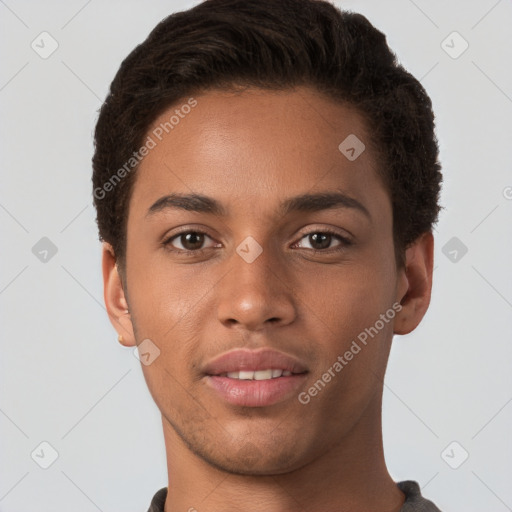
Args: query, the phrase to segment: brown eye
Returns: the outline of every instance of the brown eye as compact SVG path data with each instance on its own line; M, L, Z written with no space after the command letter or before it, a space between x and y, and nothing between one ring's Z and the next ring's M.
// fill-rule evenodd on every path
M184 249L189 250L193 250L200 249L204 242L204 234L195 232L189 232L191 233L186 233L179 236L179 239Z
M325 233L313 233L308 235L310 243L314 249L318 250L325 249L329 247L332 239L332 235Z
M303 235L301 239L298 243L300 248L301 247L315 251L322 251L327 252L331 249L336 250L341 250L345 247L351 245L351 241L345 237L337 233L328 230L322 231L313 231ZM305 240L311 247L303 246ZM333 241L338 242L334 245L332 245Z
M203 246L207 238L211 240L211 238L205 233L198 231L186 231L173 236L164 242L163 245L168 247L172 250L176 249L177 252L194 252L196 253L203 250Z

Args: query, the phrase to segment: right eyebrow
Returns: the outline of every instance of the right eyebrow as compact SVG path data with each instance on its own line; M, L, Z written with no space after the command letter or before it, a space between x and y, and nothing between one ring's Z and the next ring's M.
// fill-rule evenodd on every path
M148 210L146 217L150 216L167 209L180 209L202 213L209 213L218 216L227 216L227 213L223 206L215 199L199 194L183 194L173 193L159 198Z

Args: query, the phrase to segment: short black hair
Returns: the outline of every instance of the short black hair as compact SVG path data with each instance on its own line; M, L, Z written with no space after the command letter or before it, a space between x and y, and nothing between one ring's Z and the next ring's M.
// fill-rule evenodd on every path
M355 107L369 126L370 141L379 158L379 170L390 196L393 213L393 236L398 265L403 265L406 248L425 232L431 231L438 217L441 175L431 100L418 80L404 69L388 46L384 35L360 14L344 11L323 0L207 0L190 9L169 15L155 27L144 42L136 47L123 61L112 83L96 124L93 163L93 193L100 241L111 243L121 272L125 267L128 207L136 175L137 162L132 156L142 146L150 126L164 111L184 98L210 90L249 87L271 90L291 90L297 86L309 86L337 102Z

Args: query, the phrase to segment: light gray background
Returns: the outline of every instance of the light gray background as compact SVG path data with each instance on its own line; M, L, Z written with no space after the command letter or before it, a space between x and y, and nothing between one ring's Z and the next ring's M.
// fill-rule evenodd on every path
M0 0L0 70L1 162L0 205L1 248L0 291L2 356L0 360L0 511L145 511L155 490L167 484L164 446L159 413L152 401L133 352L119 345L104 310L100 258L90 184L93 128L101 102L120 63L163 17L197 2L169 1L44 1ZM423 82L435 105L444 176L441 217L436 234L436 264L432 304L422 324L413 334L395 339L386 380L383 415L386 458L394 479L415 479L443 511L512 511L512 428L512 285L511 280L512 144L512 5L510 1L351 0L337 4L362 13L388 36L388 41L406 67ZM42 31L48 31L60 47L45 60L30 47ZM469 43L469 48L455 60L440 45L455 30ZM50 238L58 252L43 263L31 250L42 237ZM60 455L48 469L42 469L31 456L41 463L52 454L42 443L48 442ZM448 244L454 236L469 249L465 256ZM446 43L452 53L461 49L462 40L449 38ZM463 459L466 450L470 457L455 470Z

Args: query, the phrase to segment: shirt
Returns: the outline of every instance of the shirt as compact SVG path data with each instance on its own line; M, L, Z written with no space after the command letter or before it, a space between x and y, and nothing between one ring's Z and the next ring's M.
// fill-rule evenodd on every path
M406 498L400 512L441 512L434 503L422 497L420 488L417 482L409 480L407 481L398 482L397 485L401 491L405 494ZM167 487L164 487L155 494L151 502L148 512L164 512L164 506L167 494Z

